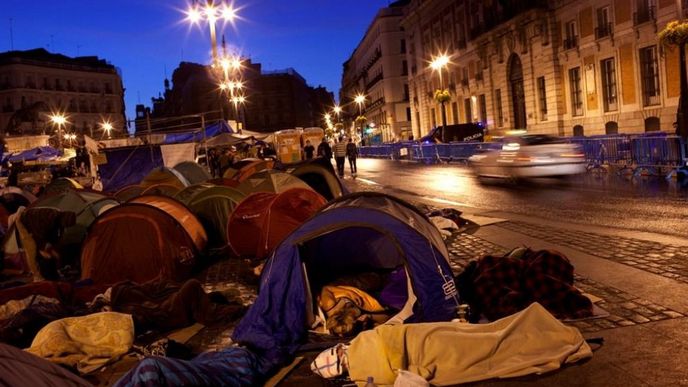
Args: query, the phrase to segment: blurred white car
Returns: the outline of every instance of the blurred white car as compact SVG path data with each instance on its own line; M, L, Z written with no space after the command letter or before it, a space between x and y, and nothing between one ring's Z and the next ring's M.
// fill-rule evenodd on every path
M557 138L545 135L521 135L523 136L504 137L501 149L491 150L471 156L469 162L476 174L485 177L512 178L560 177L578 174L585 172L587 164L582 150L578 145L569 143Z

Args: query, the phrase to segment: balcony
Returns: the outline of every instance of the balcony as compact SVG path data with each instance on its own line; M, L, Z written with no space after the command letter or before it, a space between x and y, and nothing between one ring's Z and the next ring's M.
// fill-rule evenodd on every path
M644 106L650 106L659 105L660 103L660 96L658 95L644 95Z
M563 46L565 50L573 49L578 47L578 37L576 36L571 36L563 40Z
M634 25L637 26L644 23L651 21L656 21L656 17L655 6L651 6L643 9L640 9L633 14Z
M384 76L382 72L380 72L380 73L371 79L366 85L366 90L369 90L376 84L384 78Z
M469 79L467 78L462 78L460 82L463 87L468 87L469 85Z
M612 37L613 39L613 27L612 23L604 23L595 28L595 33L596 39L600 39L608 37Z
M481 71L482 72L477 72L475 75L475 77L476 81L483 81L483 72Z

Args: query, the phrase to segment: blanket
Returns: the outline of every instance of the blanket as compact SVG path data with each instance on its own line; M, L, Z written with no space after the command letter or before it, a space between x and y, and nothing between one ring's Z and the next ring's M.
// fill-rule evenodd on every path
M132 319L130 315L111 312L102 312L80 317L67 318L51 322L38 332L31 346L27 351L55 363L75 368L82 373L89 373L117 359L128 351L134 340L134 328Z
M61 367L34 355L13 347L0 343L0 385L5 386L42 386L65 387L82 387L91 386L91 384Z
M564 325L539 304L535 303L516 314L488 324L473 324L450 322L391 325L383 325L360 334L351 342L348 351L349 375L354 382L365 382L368 376L373 376L377 384L393 384L396 377L395 370L407 370L423 377L434 385L440 386L471 382L488 379L514 377L537 373L542 373L557 369L564 363L575 362L592 356L591 350L578 330Z

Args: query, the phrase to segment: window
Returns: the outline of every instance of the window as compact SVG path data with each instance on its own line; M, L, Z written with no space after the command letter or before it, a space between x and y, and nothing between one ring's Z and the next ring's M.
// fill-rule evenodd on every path
M451 108L452 110L453 122L454 124L458 124L459 122L459 115L458 106L457 102L452 102Z
M481 94L479 97L480 121L483 125L487 125L487 113L486 98L484 94Z
M409 101L410 97L409 90L409 86L408 84L404 84L404 101Z
M654 117L649 117L644 120L645 132L649 132L660 131L660 120L658 117L652 116Z
M615 73L615 67L614 58L609 58L601 61L601 71L603 95L604 111L607 112L617 110L617 91Z
M617 122L612 121L605 123L605 134L609 135L612 134L618 134L618 126Z
M403 60L402 63L402 74L400 74L404 76L408 75L408 64L406 60Z
M496 108L497 122L497 126L502 128L503 124L503 112L501 96L501 89L496 89L495 92L495 102Z
M406 53L406 43L405 39L402 39L400 43L400 51L402 54Z
M411 121L411 109L412 108L408 107L406 109L406 121Z
M464 103L466 122L473 122L472 107L470 98L466 98L464 102Z
M636 10L634 13L634 24L637 25L654 20L655 20L656 16L655 9L656 9L654 0L637 0L636 5Z
M565 26L565 35L566 37L564 41L564 49L570 49L574 48L578 46L578 39L577 34L576 21L575 20L568 22Z
M641 74L644 106L656 105L660 103L659 94L659 74L657 60L657 53L656 46L650 46L640 50Z
M112 88L110 83L105 83L104 87L105 89L105 93L110 94L114 93L113 92Z
M579 116L583 114L583 108L582 95L580 73L580 68L576 67L569 70L570 91L571 95L572 113L573 116Z
M610 21L610 15L609 6L597 9L597 20L596 35L596 39L599 39L610 36L612 32L612 25Z
M584 136L584 127L581 125L575 125L573 128L573 136L577 137L581 137Z
M544 76L537 78L537 89L539 102L540 120L547 120L547 105L546 90L545 77Z

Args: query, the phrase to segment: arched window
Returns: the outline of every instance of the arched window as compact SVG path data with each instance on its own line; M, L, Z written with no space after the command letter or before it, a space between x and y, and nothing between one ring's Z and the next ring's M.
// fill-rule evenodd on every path
M618 126L617 122L613 121L612 121L605 123L605 133L608 135L618 134Z
M649 117L645 119L644 123L645 127L645 132L661 131L660 130L660 120L658 117L652 116L654 117Z
M584 129L582 125L575 125L573 128L573 136L577 137L581 137L584 136Z

